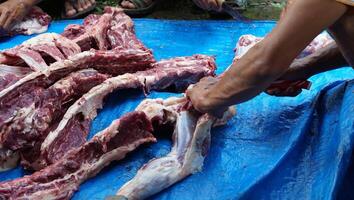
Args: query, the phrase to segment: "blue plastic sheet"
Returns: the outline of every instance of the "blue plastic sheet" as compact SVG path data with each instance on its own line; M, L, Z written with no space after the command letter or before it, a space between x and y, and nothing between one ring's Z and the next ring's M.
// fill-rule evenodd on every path
M353 199L354 164L351 159L353 150L354 128L354 71L350 68L344 68L314 76L311 80L313 84L311 90L302 92L299 96L279 98L261 94L252 100L237 106L237 114L226 126L212 129L212 144L202 172L195 174L154 196L150 199L172 200L191 199L199 200L212 199L286 199ZM276 24L269 21L247 22L243 23L230 21L170 21L141 19L135 20L137 36L153 51L156 58L160 59L201 53L216 56L218 67L217 73L222 73L232 61L234 45L242 34L266 35ZM75 194L72 199L102 199L108 195L112 195L126 182L132 178L140 167L154 157L161 157L170 151L171 141L162 137L158 143L140 148L122 161L112 163L95 177L85 182ZM127 112L131 111L145 98L140 91L126 90L111 94L91 127L90 137L110 124L115 119ZM26 173L20 168L0 173L0 180L7 180L22 176ZM1 42L0 49L11 47L29 38L28 36L18 36ZM48 32L61 32L68 23L79 23L80 21L61 21L52 23ZM164 98L180 94L151 92L149 98Z

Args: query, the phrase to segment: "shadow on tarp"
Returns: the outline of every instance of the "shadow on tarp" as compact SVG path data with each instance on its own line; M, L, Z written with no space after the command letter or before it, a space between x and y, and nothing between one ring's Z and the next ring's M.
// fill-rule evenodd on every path
M354 180L353 163L349 169L353 147L354 123L354 71L348 67L314 76L311 80L313 84L311 90L302 92L299 96L279 98L261 94L252 100L237 106L237 115L225 126L213 129L212 134L212 144L202 172L195 174L154 196L151 199L254 199L331 199L337 197L341 199L353 199L352 184ZM140 19L135 21L137 35L146 45L154 51L154 55L158 59L202 53L217 56L218 73L223 72L232 61L234 44L242 34L250 34L264 36L274 26L274 22L263 21L248 23L241 23L229 21L177 21ZM132 153L124 160L113 163L95 177L82 184L78 192L74 194L73 199L102 199L108 195L112 195L126 182L132 178L140 167L154 157L161 157L169 152L171 145L168 135L159 139L158 143L144 146ZM90 137L110 124L115 119L127 112L131 111L145 98L140 90L125 90L112 93L107 99L104 107L92 123ZM0 173L0 180L8 180L23 176L25 172L19 167L10 171ZM29 38L28 36L17 36L0 43L0 49L11 47ZM68 23L79 23L80 19L75 21L59 21L51 24L49 31L60 33ZM165 98L181 94L152 92L148 98Z

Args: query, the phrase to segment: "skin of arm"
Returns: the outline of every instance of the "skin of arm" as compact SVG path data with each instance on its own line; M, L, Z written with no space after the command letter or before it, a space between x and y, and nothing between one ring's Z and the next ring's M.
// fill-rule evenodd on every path
M300 81L304 81L316 74L346 66L348 66L348 64L335 42L333 42L327 46L304 58L298 59L295 60L288 69L277 81L290 81L288 87L284 88L279 88L273 85L267 88L265 92L270 95L281 97L284 96L296 96L302 92L302 88L295 85ZM300 84L305 84L304 82Z
M34 5L38 4L41 0L8 0L0 5L0 29L4 29L6 31L10 29L15 23L21 21L28 12Z
M281 77L286 71L295 58L312 40L316 36L325 29L336 22L347 10L346 6L331 0L297 0L292 6L269 35L262 41L256 45L247 53L218 80L203 80L187 91L187 95L192 102L195 108L201 112L206 112L211 114L218 115L219 110L225 110L226 107L246 101L254 97L264 90L275 80ZM298 33L301 29L301 34Z
M332 43L312 54L304 58L295 60L291 65L289 69L281 76L280 80L303 80L307 79L316 74L347 66L349 65L340 51L336 43L332 41Z
M347 12L328 29L331 34L334 38L338 46L338 47L350 65L354 68L354 7L350 7L349 6Z
M354 28L353 24L354 16L354 7L348 7L348 9L344 15L331 26L328 29L334 38L336 42L327 47L326 47L315 54L300 60L295 60L290 67L286 72L279 80L305 80L318 73L350 65L350 66L354 67ZM295 96L301 93L302 89L290 87L285 90L276 88L275 87L266 89L266 93L277 96Z

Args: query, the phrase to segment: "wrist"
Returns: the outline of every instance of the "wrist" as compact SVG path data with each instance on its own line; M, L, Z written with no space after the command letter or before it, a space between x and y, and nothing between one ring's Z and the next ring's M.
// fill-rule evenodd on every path
M219 107L226 106L227 105L227 101L228 99L223 91L223 88L219 88L216 83L216 85L213 88L208 91L205 96L204 103L208 110L209 109L214 109Z

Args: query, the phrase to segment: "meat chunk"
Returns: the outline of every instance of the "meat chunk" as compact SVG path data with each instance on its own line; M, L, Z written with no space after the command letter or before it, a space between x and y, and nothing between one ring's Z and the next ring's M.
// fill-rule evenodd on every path
M64 60L53 63L46 71L33 72L22 78L10 86L1 91L0 92L0 131L0 138L6 137L2 134L7 132L11 135L13 132L8 129L18 116L30 116L32 113L33 102L41 102L40 97L44 90L62 78L73 72L77 71L81 69L94 68L101 72L116 75L128 72L134 72L150 68L154 60L150 52L146 52L138 50L122 50L118 52L111 52L89 51L81 53L71 57L70 60ZM8 144L6 148L17 149L17 147L10 144ZM111 62L105 60L110 58ZM22 127L26 128L27 124ZM3 142L6 140L0 140Z
M22 67L12 66L1 64L0 65L0 91L8 87L16 82L27 74L30 73L31 70L27 68Z
M17 179L0 183L0 199L18 200L23 199L69 199L78 188L80 184L89 178L94 176L98 173L111 162L115 160L120 160L124 158L126 154L132 151L142 144L156 141L152 134L152 124L143 112L133 112L123 116L119 119L114 121L109 127L99 133L89 141L80 147L69 152L62 158L58 162L30 175Z
M16 74L9 73L7 74L1 75L0 78L0 91L4 89L18 81L20 78L21 77L14 75Z
M24 96L25 99L19 98L13 100L15 101L9 103L13 105L12 110L14 110L14 116L3 125L0 130L0 141L3 147L3 150L7 149L7 155L10 150L15 151L21 150L22 154L24 166L34 156L39 154L39 148L42 142L50 130L54 129L57 124L56 120L60 120L68 107L83 94L96 85L102 82L110 76L101 74L94 70L82 70L62 79L47 89L37 88L36 96ZM27 102L25 107L21 106L23 102Z
M171 89L174 91L182 91L192 83L199 81L202 77L214 75L215 67L214 59L211 57L199 55L188 57L181 57L157 62L152 69L145 71L138 72L134 74L126 74L108 79L101 84L93 88L86 94L78 100L70 107L57 128L50 133L43 143L41 149L41 156L37 159L39 164L32 167L38 169L55 162L79 142L73 140L69 141L65 138L73 138L69 135L74 135L79 138L84 138L88 133L89 124L96 117L98 109L102 107L103 101L106 96L116 90L136 88L143 88L147 92L150 90L158 90ZM70 146L70 142L75 143Z
M14 48L16 49L12 49L5 52L5 55L8 55L12 57L17 57L22 60L34 71L44 71L48 66L43 58L40 53L31 49L27 48Z
M63 60L81 52L80 48L77 44L66 38L58 34L52 33L45 33L32 38L24 42L20 45L14 47L10 49L7 49L1 52L0 57L0 63L7 65L14 65L20 67L30 67L32 70L37 71L45 70L51 63L58 61Z
M188 101L184 98L171 98L166 100L159 99L153 100L147 100L140 104L136 110L123 116L119 119L114 121L109 127L99 133L90 140L81 146L71 150L55 163L31 175L26 176L11 181L7 181L0 183L0 198L7 199L67 199L71 197L74 192L82 182L95 175L112 161L124 158L127 153L132 151L140 145L144 143L157 141L152 134L153 130L169 123L176 124L176 129L174 135L174 146L172 151L167 157L152 161L141 169L137 175L143 181L138 184L133 184L134 180L128 183L129 187L124 189L125 193L118 193L129 198L141 198L149 196L182 179L190 174L199 171L207 152L210 139L210 129L213 125L219 125L227 120L234 114L232 110L229 110L222 120L218 121L210 116L199 114L193 111L188 111L185 105ZM153 172L150 176L146 177L147 172ZM161 173L160 169L168 173ZM163 161L168 160L170 165ZM153 163L157 168L153 169ZM151 185L148 184L149 180Z
M92 62L98 62L97 65L110 65L116 61L120 62L119 56L115 55L118 51L128 51L128 50L148 52L152 56L151 51L144 46L135 36L134 25L132 21L121 9L117 8L107 7L103 15L90 15L85 18L83 25L69 25L65 30L62 35L51 33L42 34L26 41L20 45L0 52L0 64L7 66L11 66L29 68L33 71L44 71L55 62L67 59L83 51L89 50L92 48L104 51L114 49L114 51L104 52L97 51L96 59L100 59L100 62L92 58ZM125 57L133 62L134 57ZM121 73L121 71L115 71L114 73Z
M248 50L252 48L254 45L263 40L263 38L261 37L257 37L253 35L242 35L239 39L237 43L234 52L235 50L235 55L234 62L235 62L248 52ZM326 46L330 43L334 41L333 40L327 33L322 33L315 38L302 52L297 58L301 58L305 57Z
M134 26L133 22L130 17L125 14L121 8L106 7L103 15L90 15L84 19L83 25L70 25L66 27L62 35L70 39L75 42L81 47L82 51L88 50L92 48L101 50L120 49L136 49L147 50L147 48L136 38L134 30Z
M12 150L21 150L30 155L35 154L33 149L29 154L28 148L34 147L36 145L40 145L50 130L55 129L56 121L60 120L68 107L77 99L93 87L101 83L109 77L108 75L101 74L94 70L89 69L76 72L71 74L67 77L63 78L47 89L44 89L42 93L36 93L38 94L37 98L25 100L29 101L33 100L29 106L18 109L16 115L2 127L0 132L1 134L0 140L3 145L4 146Z
M21 34L28 35L41 33L46 32L51 21L51 17L47 14L42 11L39 7L33 7L21 22L17 23L14 27L13 26L9 32L3 32L5 31L0 32L0 37L4 37L4 36Z
M28 68L20 67L16 66L12 66L3 64L0 64L0 76L4 76L9 74L12 75L20 77L24 77L27 74L31 72L32 71Z
M64 60L54 63L46 70L37 72L33 72L18 81L10 87L0 91L0 106L9 99L16 98L20 93L23 94L30 91L28 88L39 86L45 87L50 85L72 72L82 69L93 68L101 72L116 75L143 70L150 68L155 61L153 58L151 53L147 51L133 50L122 50L118 52L108 51L91 51L83 52L72 57L68 60Z
M161 100L147 100L140 105L137 110L152 114L148 116L152 120L158 120L158 124L174 124L173 142L173 146L170 153L163 157L152 160L146 164L139 170L134 178L127 183L117 192L117 196L123 199L135 200L138 199L144 199L163 190L168 187L190 175L200 171L202 169L203 163L209 149L211 136L210 133L212 126L225 124L234 114L234 111L231 107L220 121L206 114L202 115L198 113L185 109L184 105L188 102L185 98L177 99L172 98L165 101Z
M242 35L236 45L235 52L235 56L233 62L233 63L237 62L241 57L247 53L249 49L250 49L256 44L262 40L264 38L254 36L252 35ZM330 43L334 41L333 40L327 33L322 33L315 38L301 53L298 57L298 59L301 58L305 57L326 46ZM287 81L282 80L278 80L271 84L269 88L266 90L278 90L283 91L288 89L291 88L294 90L299 89L309 89L311 85L310 81L305 80Z

